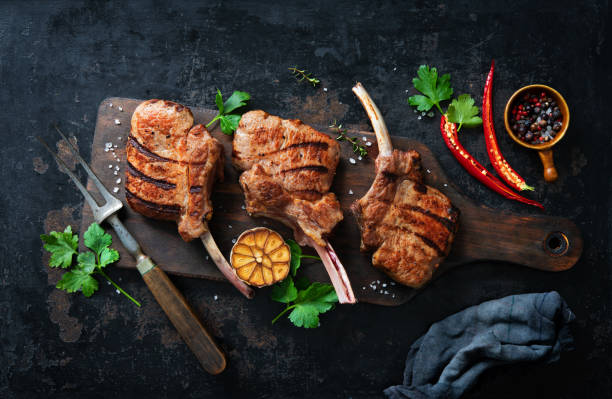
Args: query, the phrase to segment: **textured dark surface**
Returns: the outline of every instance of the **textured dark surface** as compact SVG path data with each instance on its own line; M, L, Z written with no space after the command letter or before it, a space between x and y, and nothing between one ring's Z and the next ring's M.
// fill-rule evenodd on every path
M418 2L299 2L259 5L254 2L223 2L177 6L158 2L12 2L0 3L0 123L3 127L1 208L2 228L0 288L0 397L104 397L113 396L182 397L341 397L364 398L380 396L383 388L400 382L407 348L433 322L470 305L514 293L558 290L578 317L573 326L577 347L554 364L505 367L486 372L467 398L551 397L556 398L609 397L612 390L612 286L610 270L610 137L605 121L608 111L610 46L607 2ZM50 123L58 120L76 139L88 159L98 104L106 97L163 98L211 108L216 86L226 93L238 88L254 94L251 107L321 125L335 119L367 128L367 117L349 89L357 79L364 83L381 109L392 133L423 141L435 153L451 179L473 199L496 208L525 213L532 211L489 192L458 166L440 139L436 119L419 120L405 102L417 65L427 62L452 75L456 93L469 92L479 100L491 57L497 60L494 108L500 146L512 165L535 187L549 214L572 217L584 231L585 249L582 260L569 272L551 274L503 264L475 264L452 271L407 304L393 309L364 304L339 308L322 318L322 327L311 331L294 328L287 323L269 324L281 307L260 294L251 302L237 295L229 284L181 278L173 278L229 354L229 369L217 378L205 374L176 334L135 272L113 269L109 273L145 304L140 310L105 285L90 299L53 289L59 275L48 269L38 236L41 232L78 224L82 198L34 139L38 134L55 143ZM572 120L569 132L554 151L560 178L555 184L544 184L537 155L515 145L503 131L502 108L512 91L527 83L547 83L562 92L571 107ZM286 68L296 64L314 71L323 84L317 89L293 81ZM479 130L460 134L467 148L486 165L485 143Z

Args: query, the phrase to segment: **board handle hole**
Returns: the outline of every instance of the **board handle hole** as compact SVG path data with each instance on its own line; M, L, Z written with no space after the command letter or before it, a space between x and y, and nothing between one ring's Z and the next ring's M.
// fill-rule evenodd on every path
M551 232L546 238L544 242L544 248L550 255L555 256L562 256L568 251L569 247L569 241L567 237L564 233L560 232Z

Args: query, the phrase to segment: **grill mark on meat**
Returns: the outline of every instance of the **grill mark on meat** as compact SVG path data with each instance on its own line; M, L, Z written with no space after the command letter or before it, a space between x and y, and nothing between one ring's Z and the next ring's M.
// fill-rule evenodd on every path
M404 209L415 211L423 214L437 221L443 225L448 231L452 233L456 232L458 226L456 221L460 212L459 209L453 206L448 210L450 218L446 218L438 215L426 209L417 206L405 204L395 204L393 200L390 200L386 198L378 198L377 200L389 206L394 206L399 208Z
M126 198L133 201L138 202L139 204L158 212L164 213L172 215L176 215L180 214L180 207L175 205L161 205L153 202L147 201L139 197L135 194L131 192L126 188Z
M155 179L146 175L140 171L135 168L130 162L127 162L127 169L128 173L134 177L154 185L165 190L172 190L176 188L175 184L162 180Z
M184 162L173 160L168 158L162 157L152 152L143 146L130 134L128 138L128 145L132 146L135 149L142 154L157 161L173 163L184 165L185 164L193 165L197 166L206 164L206 161L202 162Z
M393 225L393 224L384 223L382 226L390 230L399 230L405 233L411 234L421 239L423 242L425 244L434 250L438 255L438 256L442 257L446 256L444 252L439 246L427 237L414 231L409 228L402 226Z
M144 155L150 158L152 158L158 161L176 163L177 161L162 157L153 153L143 146L130 134L128 138L128 142L131 146Z
M286 147L273 151L265 153L258 153L257 156L260 157L264 157L286 151L294 149L301 148L313 147L324 151L328 150L329 146L328 143L322 142L304 142L292 144ZM232 155L234 157L240 157L239 153L233 148Z
M426 209L413 205L399 204L397 207L414 211L418 212L427 216L437 221L441 224L450 232L454 232L457 226L456 222L456 218L459 212L457 208L454 207L450 209L453 211L452 216L454 220L442 217Z
M189 190L191 194L192 193L200 193L202 190L202 186L200 185L193 185L195 186L191 186Z
M414 235L418 237L427 245L435 250L440 257L445 257L446 255L434 242L427 237L418 233L414 232L413 233Z
M382 174L385 179L392 183L393 182L397 181L397 180L399 176L396 174L389 172L384 171Z
M415 190L416 191L422 194L426 194L427 192L427 187L423 184L415 181L413 186Z
M292 168L284 170L283 170L279 173L289 173L303 171L311 171L315 172L324 173L322 174L328 173L328 168L324 166L320 165L306 165L308 166L304 166Z
M292 144L288 146L283 149L279 150L280 151L286 150L294 148L316 147L323 150L327 150L329 146L328 143L322 142L304 142L302 143L298 143Z

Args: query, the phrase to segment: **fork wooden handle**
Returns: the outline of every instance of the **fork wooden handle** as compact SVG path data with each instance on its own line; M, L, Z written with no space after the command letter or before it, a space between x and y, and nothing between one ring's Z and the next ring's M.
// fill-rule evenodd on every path
M226 368L226 359L224 354L217 345L212 337L199 320L189 305L184 297L178 290L163 270L156 266L154 266L142 275L143 278L153 295L181 336L198 359L205 370L211 374L219 374ZM151 258L146 257L149 263Z

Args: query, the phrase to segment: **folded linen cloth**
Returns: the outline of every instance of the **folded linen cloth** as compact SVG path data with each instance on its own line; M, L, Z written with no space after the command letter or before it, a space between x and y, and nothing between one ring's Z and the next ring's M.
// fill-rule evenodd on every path
M568 325L575 317L561 296L556 291L545 293L539 293L516 295L486 302L466 309L433 324L426 333L411 346L407 358L403 385L389 387L384 392L389 399L458 398L473 385L483 371L494 366L529 361L553 362L559 359L561 350L571 349L573 341Z

